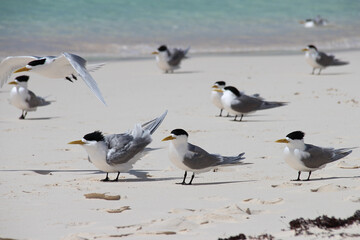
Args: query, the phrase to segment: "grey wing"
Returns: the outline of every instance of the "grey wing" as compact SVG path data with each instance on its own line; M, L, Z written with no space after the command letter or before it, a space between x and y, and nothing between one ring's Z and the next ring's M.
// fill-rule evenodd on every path
M221 161L221 157L220 155L210 154L201 148L195 145L189 143L188 145L188 149L191 153L187 155L185 155L183 163L187 166L192 169L204 169L218 165Z
M44 98L37 96L31 91L29 90L28 92L30 96L30 98L26 100L28 103L30 108L32 108L36 107L49 105L51 103L50 101L46 101Z
M2 87L7 81L10 78L14 71L20 68L24 67L30 62L34 60L40 59L40 57L32 56L9 56L2 60L0 64L0 87Z
M144 150L149 143L146 138L145 140L141 138L135 139L131 134L126 133L122 134L117 134L109 135L105 136L105 142L107 143L109 150L107 154L107 158L106 160L109 165L120 164L125 163L129 161L137 154Z
M169 65L174 66L178 66L183 58L185 58L186 55L189 49L189 48L184 50L182 49L174 48L171 52L170 59L169 57L168 63Z
M331 55L327 55L327 54L323 52L319 52L319 56L316 58L316 62L320 65L325 67L331 65L334 60L335 57Z
M310 154L308 158L306 158L302 159L306 167L313 168L318 168L328 163L335 161L344 157L351 153L352 151L348 149L343 149L323 148L319 147L309 144L305 144L306 148L304 150Z
M86 60L79 56L69 53L64 52L63 55L70 63L71 65L80 76L86 84L101 102L105 105L106 105L105 101L96 82L89 73L86 68Z
M232 102L230 107L236 111L243 113L246 113L258 110L262 104L263 101L257 98L248 96L243 94Z

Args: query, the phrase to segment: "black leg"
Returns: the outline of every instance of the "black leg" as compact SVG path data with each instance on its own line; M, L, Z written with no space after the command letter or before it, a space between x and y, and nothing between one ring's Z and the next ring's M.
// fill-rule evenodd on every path
M71 82L73 82L69 77L65 77L65 79Z
M221 109L220 112L219 117L222 117L222 113L223 109Z
M298 171L298 178L294 180L291 181L300 181L300 179L301 171Z
M230 114L228 112L226 117L230 117Z
M119 173L118 171L117 176L114 180L111 181L113 182L117 182L120 174L120 172Z
M241 120L242 122L242 119L244 115L245 114L241 114L240 122Z
M319 76L320 74L322 69L320 67L318 74Z
M109 181L108 174L107 172L106 174L106 178L101 180L101 181L105 182Z
M194 172L189 183L187 184L190 185L191 185L195 175Z
M309 173L308 177L306 181L309 181L310 179L311 173L313 172L309 171Z
M186 185L185 180L187 176L187 172L186 170L184 174L183 181L180 183L176 183L179 184L185 185L185 183Z
M18 118L21 119L25 119L24 112L24 110L22 110L22 115Z
M72 75L73 79L77 80L77 78L73 73Z
M233 121L236 121L237 116L236 114Z

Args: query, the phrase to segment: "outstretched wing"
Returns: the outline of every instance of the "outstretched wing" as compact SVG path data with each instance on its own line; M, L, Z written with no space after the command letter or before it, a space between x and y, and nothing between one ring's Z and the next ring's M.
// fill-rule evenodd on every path
M9 56L7 57L1 61L0 66L0 87L2 87L7 81L10 78L14 71L25 66L30 62L34 60L40 59L40 57L32 56Z
M185 165L192 169L204 169L215 166L220 162L221 162L221 156L219 155L210 154L203 149L195 145L188 143L188 149L191 153L186 154L184 158L184 165Z
M89 73L86 68L86 60L79 56L69 53L64 52L62 55L63 56L68 60L71 65L84 81L86 84L101 102L105 105L106 105L105 101L96 82Z

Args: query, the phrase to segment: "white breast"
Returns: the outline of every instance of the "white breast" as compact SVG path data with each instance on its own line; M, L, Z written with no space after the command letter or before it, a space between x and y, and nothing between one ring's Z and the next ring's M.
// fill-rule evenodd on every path
M289 166L298 171L313 171L317 169L312 169L305 166L301 160L303 158L305 158L309 156L309 153L302 151L298 149L291 149L287 147L285 147L284 152L285 157L285 161Z
M28 90L26 88L22 87L13 87L10 92L10 103L21 110L32 111L36 110L36 108L30 109L28 104L25 100L29 98Z
M222 102L221 103L221 98L223 94L223 93L215 91L211 91L211 100L214 105L220 109L223 109L224 108Z

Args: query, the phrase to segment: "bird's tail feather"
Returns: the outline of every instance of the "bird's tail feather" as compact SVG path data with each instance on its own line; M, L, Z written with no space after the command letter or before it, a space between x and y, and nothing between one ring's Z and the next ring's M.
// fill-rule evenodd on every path
M230 157L223 157L223 162L222 160L221 165L228 165L235 164L239 164L240 161L245 159L244 154L246 153L242 152L244 153L240 153L238 156Z
M343 61L336 59L334 59L330 65L333 66L338 66L345 65L349 64L349 62Z
M150 131L150 134L152 134L160 125L164 119L167 114L168 111L166 110L161 116L157 118L143 124L142 125L143 128Z
M334 155L331 160L334 161L338 160L345 157L351 153L353 148L354 149L358 147L353 147L351 148L345 148L337 149L334 151Z
M260 107L261 110L273 108L287 105L289 103L285 102L272 102L264 101L262 105Z
M52 103L52 102L56 102L53 100L51 100L49 101L44 98L40 97L37 97L38 103L39 108L41 106L46 106Z

